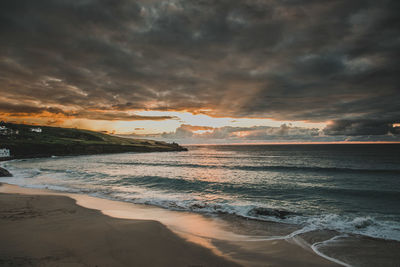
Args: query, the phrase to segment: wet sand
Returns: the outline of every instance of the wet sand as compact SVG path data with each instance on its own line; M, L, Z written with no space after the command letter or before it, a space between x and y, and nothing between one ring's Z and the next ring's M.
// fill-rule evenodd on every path
M29 189L5 184L0 187L0 266L155 266L323 266L339 266L319 256L310 249L300 245L294 240L249 241L247 236L227 230L224 222L198 214L171 211L142 205L137 205L76 194L60 193L48 190Z
M34 196L10 194L0 194L0 266L7 266L236 266L238 265L215 255L207 249L195 244L186 241L175 234L159 222L155 221L117 219L106 216L97 211L84 208L77 206L71 198L59 196Z

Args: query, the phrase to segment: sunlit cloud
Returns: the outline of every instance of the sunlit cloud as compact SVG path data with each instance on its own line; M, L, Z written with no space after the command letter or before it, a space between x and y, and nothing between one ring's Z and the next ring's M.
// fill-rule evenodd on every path
M216 127L230 126L241 127L264 126L279 126L286 123L294 126L316 128L322 128L326 126L326 122L320 122L292 121L280 121L271 119L257 118L243 118L221 117L214 117L202 114L193 114L189 112L177 112L155 111L141 111L136 114L143 116L165 116L176 117L183 124L193 125L197 126Z

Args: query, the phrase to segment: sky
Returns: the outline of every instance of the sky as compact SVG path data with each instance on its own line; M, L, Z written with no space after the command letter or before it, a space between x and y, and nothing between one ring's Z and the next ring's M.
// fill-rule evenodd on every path
M298 142L400 141L400 1L396 0L174 0L167 1L147 0L140 1L128 0L1 0L0 8L0 119L12 122L82 128L128 136L172 140L184 143L231 143Z

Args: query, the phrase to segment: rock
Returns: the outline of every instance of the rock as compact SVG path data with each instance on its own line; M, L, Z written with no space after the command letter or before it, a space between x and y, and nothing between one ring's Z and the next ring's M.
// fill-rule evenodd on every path
M289 216L292 215L296 215L296 213L291 212L283 210L273 209L271 209L259 207L253 209L248 213L253 216L255 215L258 216L271 216L276 217L281 219L285 219Z
M11 177L12 175L10 172L5 169L0 167L0 177Z

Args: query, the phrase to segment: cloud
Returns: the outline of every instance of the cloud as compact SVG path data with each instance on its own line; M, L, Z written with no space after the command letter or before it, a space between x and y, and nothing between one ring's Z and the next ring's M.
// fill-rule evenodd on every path
M199 126L195 126L184 124L183 124L174 131L176 132L167 133L163 133L161 136L164 138L177 139L190 138L200 134L200 136L204 133L208 132L212 132L214 129L213 127Z
M279 127L264 126L242 127L237 127L227 126L214 128L188 125L183 125L177 128L175 132L161 134L161 137L168 139L218 140L233 141L287 141L291 140L300 141L309 141L319 137L320 131L316 128L294 127L283 124Z
M98 120L169 119L156 117L148 118L132 115L135 110L178 110L224 117L260 117L281 120L302 120L318 122L330 120L343 120L360 121L368 119L393 123L400 117L399 84L399 60L400 44L398 38L400 31L400 2L396 0L371 1L359 0L296 1L204 0L137 1L129 0L112 1L104 0L65 1L61 0L21 1L3 0L0 4L0 90L2 103L7 103L2 108L3 113L13 117L23 113L38 114L42 112ZM333 135L339 125L325 131ZM373 126L370 133L380 132ZM181 135L190 134L184 128ZM353 130L344 130L351 134Z
M400 141L400 126L394 126L388 122L380 121L362 120L364 121L333 121L323 129L302 127L295 127L289 124L283 124L279 127L265 126L239 127L226 126L213 128L207 127L188 125L182 125L173 132L156 135L151 135L151 137L159 137L169 140L179 140L186 143L218 143L222 142L226 143L261 142L334 142L357 141L369 142L376 141Z
M322 131L327 135L335 135L358 136L363 136L367 135L371 136L382 135L400 135L400 127L394 127L392 122L376 120L359 120L355 121L349 120L337 120L328 125Z
M108 120L113 121L117 120L130 121L147 120L158 121L165 120L178 119L173 116L147 116L137 115L133 113L117 111L115 110L107 111L109 110L89 109L85 110L81 109L75 110L71 110L67 111L57 107L51 107L36 106L27 104L23 104L19 103L18 104L1 102L0 100L0 116L11 118L18 118L22 117L26 118L33 117L47 117L63 119L73 119L82 118L94 120Z

